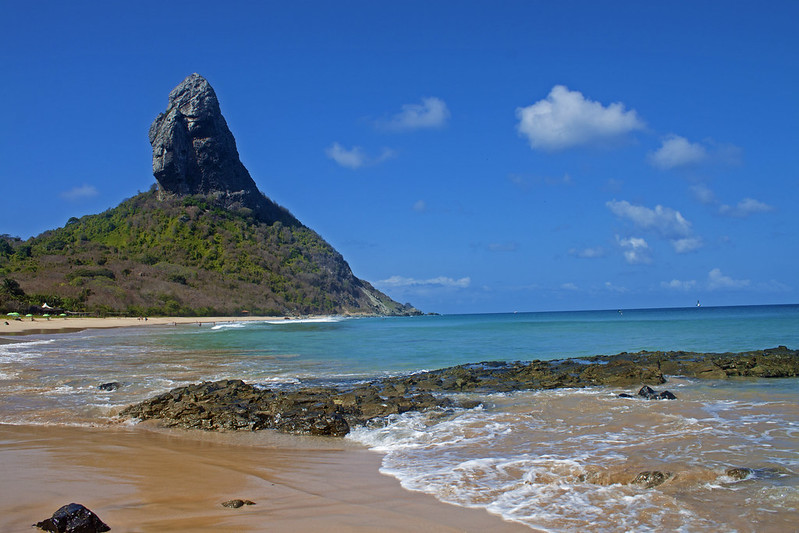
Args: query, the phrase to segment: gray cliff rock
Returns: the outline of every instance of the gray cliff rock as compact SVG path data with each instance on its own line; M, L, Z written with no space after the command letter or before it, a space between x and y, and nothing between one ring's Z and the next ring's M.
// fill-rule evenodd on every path
M153 173L163 193L178 195L203 195L215 197L222 206L229 209L249 208L260 221L269 223L277 221L290 225L301 225L287 210L277 205L261 193L247 170L240 161L235 140L223 116L214 90L201 75L194 73L189 76L170 92L167 110L157 116L149 129L149 139L153 149Z

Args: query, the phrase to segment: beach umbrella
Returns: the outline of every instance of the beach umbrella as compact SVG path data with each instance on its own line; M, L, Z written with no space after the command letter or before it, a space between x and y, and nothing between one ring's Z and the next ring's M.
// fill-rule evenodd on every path
M17 317L20 316L20 313L16 312L10 312L12 313L8 313L7 316Z
M65 313L63 313L58 316L62 317L67 317L67 314Z
M29 313L29 314L24 315L29 318L32 318L33 316L33 315Z
M48 318L52 315L46 314L41 315L44 317L48 317Z

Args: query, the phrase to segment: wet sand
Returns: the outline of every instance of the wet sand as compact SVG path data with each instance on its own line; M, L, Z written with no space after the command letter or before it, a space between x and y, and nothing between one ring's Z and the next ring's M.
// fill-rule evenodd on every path
M31 524L48 517L58 508L73 501L89 507L116 532L218 531L334 531L372 531L495 532L532 531L527 527L505 521L486 512L444 504L427 495L403 490L395 479L379 474L381 456L345 441L248 433L244 434L217 434L153 431L143 428L85 428L54 426L0 426L0 532L31 532ZM250 499L256 504L235 509L222 507L221 502L232 499Z

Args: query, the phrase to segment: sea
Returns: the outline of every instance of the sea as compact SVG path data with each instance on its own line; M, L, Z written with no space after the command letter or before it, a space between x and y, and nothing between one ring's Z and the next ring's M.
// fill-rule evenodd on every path
M702 380L671 376L661 388L673 391L678 400L650 401L618 397L620 393L635 393L638 387L568 389L461 395L481 402L477 408L404 414L352 430L346 439L382 455L382 473L396 478L406 490L425 492L454 505L483 509L537 531L567 532L588 531L782 532L799 530L799 378ZM18 337L0 346L0 424L98 426L121 423L115 416L122 407L184 384L235 377L270 388L323 384L348 385L373 379L474 362L546 360L647 350L734 352L783 346L799 349L799 305L712 307L369 318L332 317L110 329ZM631 482L639 473L661 471L668 480L655 487ZM118 390L102 391L97 385L118 381ZM745 468L745 476L732 475L731 468Z

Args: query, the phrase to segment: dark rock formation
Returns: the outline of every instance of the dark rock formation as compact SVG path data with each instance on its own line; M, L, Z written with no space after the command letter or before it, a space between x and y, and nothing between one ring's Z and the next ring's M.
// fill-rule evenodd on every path
M652 488L661 484L673 477L673 474L669 472L653 471L645 471L638 474L630 483L643 486L646 488Z
M104 383L98 386L99 390L106 391L114 391L118 390L121 385L119 382L107 382L109 383Z
M255 505L255 502L248 500L238 499L229 500L221 503L222 507L235 508L239 508L246 505Z
M504 392L517 390L596 386L625 387L642 384L655 385L665 383L667 374L707 379L720 379L730 377L799 377L799 351L780 346L776 348L738 353L651 352L625 353L609 356L597 356L547 361L515 362L482 362L387 379L385 383L397 384L409 389L429 391L455 391ZM673 394L667 391L658 393L645 386L638 394L653 399L673 399Z
M792 350L784 346L774 348L736 353L699 353L678 351L670 352L642 352L635 354L622 354L613 357L624 356L639 363L656 364L664 374L709 379L722 379L730 377L760 377L764 378L783 377L799 377L799 350Z
M643 386L638 392L636 396L627 393L623 393L619 394L619 397L628 398L632 398L639 397L650 400L658 400L665 399L672 400L677 398L674 394L667 390L660 392L654 391L651 387L647 386Z
M566 387L609 386L629 386L643 383L660 384L666 381L656 364L640 363L623 359L606 362L591 363L583 359L567 359L552 361L512 362L486 362L458 366L387 379L383 382L407 389L426 391L447 391L506 392L518 390L549 389Z
M60 508L49 518L33 525L45 531L60 533L96 533L109 531L111 528L107 525L95 514L83 505L75 503L71 503Z
M153 150L153 173L163 192L178 195L213 195L227 208L250 208L258 219L268 223L279 221L287 225L297 225L301 224L288 211L274 203L263 195L240 160L234 138L223 116L214 90L203 77L196 73L189 76L170 92L167 110L157 116L150 128L149 137Z
M119 416L143 419L160 419L165 426L211 430L260 429L269 428L291 433L336 436L345 436L351 426L394 414L440 407L475 407L479 401L459 402L432 393L461 392L507 392L521 390L598 386L625 387L642 383L660 384L666 381L662 369L679 369L679 374L699 378L717 377L717 373L705 371L710 367L732 369L734 375L789 377L799 375L799 351L779 348L734 354L708 354L677 352L649 352L546 361L518 362L484 362L389 378L347 389L328 387L311 387L289 390L262 389L237 380L225 380L182 387L124 409ZM676 399L669 391L658 392L645 385L638 391L638 396L647 399ZM619 396L634 397L625 393Z
M743 480L749 477L753 474L753 470L749 468L745 467L732 467L725 470L725 475L733 479L738 480Z
M775 479L791 477L795 478L796 474L785 468L781 467L766 467L760 468L738 467L732 467L725 470L726 476L735 480L759 479L760 480Z
M339 314L408 316L422 314L418 309L396 302L364 280L357 278L341 254L320 236L261 193L240 160L235 141L222 114L214 91L203 77L193 73L170 93L168 107L153 123L148 134L153 147L153 169L159 189L141 193L100 214L71 219L66 225L23 242L0 235L0 271L9 278L5 289L8 310L26 311L29 299L22 287L69 302L70 310L102 314L203 316L241 314L286 316Z
M119 416L144 420L159 419L164 426L209 430L274 429L287 433L344 437L349 431L351 425L362 424L372 419L398 413L459 405L447 398L437 398L428 393L401 395L393 389L382 389L376 385L363 385L351 390L345 391L329 387L311 387L297 390L279 391L258 388L238 380L223 380L181 387L123 410Z

